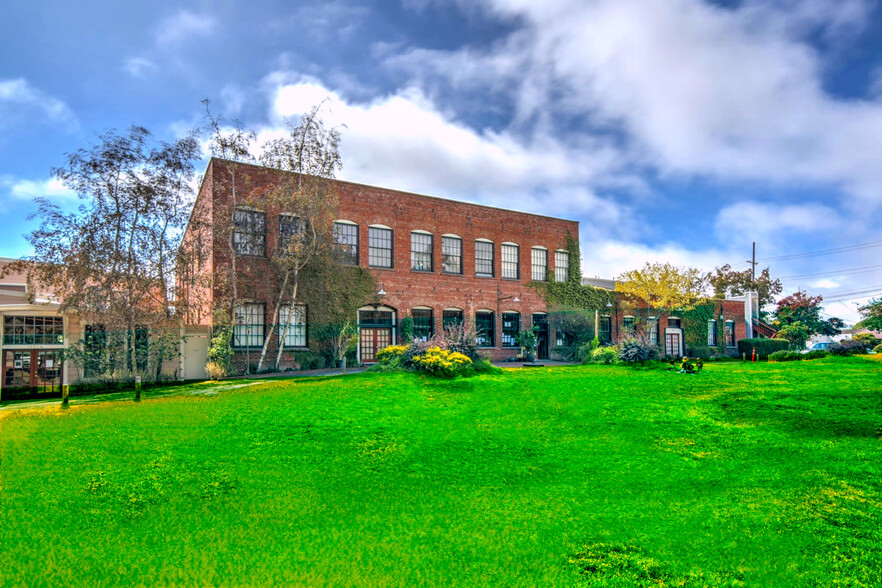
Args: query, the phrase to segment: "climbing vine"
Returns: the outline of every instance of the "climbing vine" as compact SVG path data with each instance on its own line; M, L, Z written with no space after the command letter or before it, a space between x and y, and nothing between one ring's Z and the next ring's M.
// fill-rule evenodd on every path
M581 261L580 250L578 242L569 232L565 237L566 243L565 248L569 254L568 273L568 279L564 282L555 282L552 272L550 270L545 282L530 282L531 287L535 288L539 294L543 296L550 307L565 307L584 310L607 310L607 304L614 302L615 294L611 291L582 284Z

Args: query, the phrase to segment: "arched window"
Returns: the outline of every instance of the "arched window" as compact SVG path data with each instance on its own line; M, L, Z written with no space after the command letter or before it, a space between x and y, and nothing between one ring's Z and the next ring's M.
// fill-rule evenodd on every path
M520 331L521 317L519 312L508 311L503 313L502 338L502 347L518 347L517 341L517 337Z
M414 326L414 339L425 341L431 338L434 334L434 323L433 310L428 307L415 307L411 310Z
M411 267L412 271L433 272L433 235L426 231L411 231Z

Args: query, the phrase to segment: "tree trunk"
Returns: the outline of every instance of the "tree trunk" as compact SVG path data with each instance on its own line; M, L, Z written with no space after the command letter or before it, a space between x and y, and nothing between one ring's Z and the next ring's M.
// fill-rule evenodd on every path
M284 329L281 334L278 349L274 366L278 371L286 337L291 324L295 309L295 301L297 296L299 277L295 268L294 282L290 302L288 317Z
M281 288L275 304L273 315L273 320L267 333L264 342L258 364L258 373L262 370L269 344L274 333L280 317L279 313L285 294L291 271L287 271ZM289 311L289 321L291 313ZM283 338L286 333L282 333Z

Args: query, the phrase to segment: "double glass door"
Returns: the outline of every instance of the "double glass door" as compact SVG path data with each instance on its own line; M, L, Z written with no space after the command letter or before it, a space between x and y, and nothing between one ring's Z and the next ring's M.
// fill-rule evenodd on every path
M57 392L61 390L62 380L62 364L60 350L4 350L3 355L3 394L28 393L42 393Z

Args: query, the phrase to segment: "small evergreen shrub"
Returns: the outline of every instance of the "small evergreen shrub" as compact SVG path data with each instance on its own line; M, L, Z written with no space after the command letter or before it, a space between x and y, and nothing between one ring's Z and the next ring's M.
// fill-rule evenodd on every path
M745 354L747 358L751 358L755 347L757 358L765 358L777 351L789 349L790 342L784 339L775 339L753 338L751 339L742 339L737 342L738 350L738 354Z
M831 355L840 356L848 356L865 354L869 352L870 345L868 342L860 340L846 340L841 342L831 344L827 350Z
M768 357L769 361L778 362L795 361L799 361L804 359L803 355L796 351L781 350L771 353Z
M599 347L591 352L591 359L593 363L610 364L615 364L618 360L618 350L615 346Z
M478 373L498 373L502 371L500 368L492 364L491 361L485 358L480 358L473 362L474 370Z
M402 319L400 324L402 341L409 344L413 341L414 337L414 322L413 318L408 316Z
M648 344L635 339L628 339L623 342L618 353L618 360L627 363L643 363L656 358L656 348Z
M715 354L713 348L706 346L690 346L689 351L689 355L696 358L709 359Z
M803 360L809 360L823 358L827 356L827 352L823 350L812 350L802 355Z

